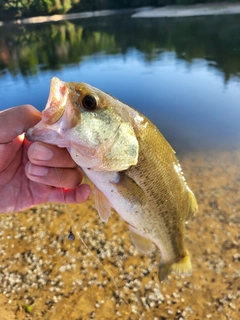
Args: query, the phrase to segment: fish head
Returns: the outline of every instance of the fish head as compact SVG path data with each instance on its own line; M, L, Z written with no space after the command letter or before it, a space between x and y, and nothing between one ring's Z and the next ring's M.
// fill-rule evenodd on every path
M80 166L102 171L119 171L128 169L131 165L136 165L138 160L139 145L131 114L131 108L104 92L85 83L65 82L55 77L51 81L49 97L45 109L42 114L42 120L36 125L28 130L26 134L27 139L31 141L39 141L67 148L74 161Z

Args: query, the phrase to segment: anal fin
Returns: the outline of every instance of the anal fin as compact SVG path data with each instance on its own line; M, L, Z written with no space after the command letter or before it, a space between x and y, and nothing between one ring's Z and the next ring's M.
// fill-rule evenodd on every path
M94 187L94 194L95 206L102 221L106 223L108 220L111 214L111 206L108 200L104 194L95 186Z
M153 251L154 247L154 246L151 240L148 239L139 234L137 230L133 227L129 225L129 227L131 239L134 245L137 249L140 252L144 254L149 254Z

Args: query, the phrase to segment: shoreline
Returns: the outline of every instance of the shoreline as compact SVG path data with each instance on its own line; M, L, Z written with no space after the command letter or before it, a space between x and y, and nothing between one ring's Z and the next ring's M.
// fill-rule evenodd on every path
M183 5L179 5L167 6L159 8L153 8L145 10L141 12L134 13L131 17L134 18L160 18L183 17L203 16L216 15L240 14L240 3L232 3L213 3L205 4Z
M140 7L142 8L122 9L116 9L93 11L80 12L76 13L64 14L57 14L49 16L39 16L20 19L8 21L0 21L0 27L3 26L11 24L33 24L49 22L63 21L66 20L83 19L95 17L107 16L119 14L127 14L127 13L131 14L138 13L142 11L147 11L153 9L153 7Z
M233 3L213 3L205 4L185 5L157 7L146 7L126 9L119 9L94 11L90 11L78 13L64 14L58 14L50 16L39 16L9 21L0 21L0 27L11 24L35 24L40 23L62 21L67 20L82 19L94 17L109 16L111 15L132 13L131 18L161 18L182 17L216 15L240 14L240 3Z

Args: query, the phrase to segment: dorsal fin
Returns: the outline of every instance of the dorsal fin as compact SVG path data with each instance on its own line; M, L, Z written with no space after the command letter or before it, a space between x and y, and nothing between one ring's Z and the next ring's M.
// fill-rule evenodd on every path
M187 221L194 216L197 211L198 207L197 202L195 196L191 190L189 188L189 194L188 192L189 198L189 205L188 214L186 218L186 222Z

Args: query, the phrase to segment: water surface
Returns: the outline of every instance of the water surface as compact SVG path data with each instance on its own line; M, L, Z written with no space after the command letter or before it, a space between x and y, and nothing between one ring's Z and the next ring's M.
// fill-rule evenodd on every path
M143 113L155 123L177 151L234 148L240 144L240 110L239 106L240 96L239 84L240 68L240 23L239 16L206 17L173 19L131 19L127 14L111 17L46 24L22 26L8 26L0 28L0 91L1 99L0 110L24 103L31 103L40 110L44 109L48 94L51 77L56 76L66 81L83 81L110 93Z

